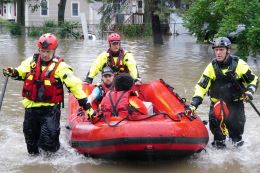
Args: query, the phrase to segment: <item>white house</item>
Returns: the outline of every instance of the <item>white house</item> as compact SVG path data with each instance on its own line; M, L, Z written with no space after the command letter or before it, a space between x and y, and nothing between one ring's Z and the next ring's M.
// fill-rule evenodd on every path
M100 6L101 8L102 3L98 2L92 3L90 3L86 0L67 0L66 4L65 13L65 20L70 21L81 22L81 14L85 12L86 19L86 23L89 25L95 24L99 24L101 16L97 13ZM31 4L27 3L26 1L25 8L25 26L27 27L36 26L40 26L46 21L57 21L58 19L58 4L60 0L42 0L42 3L47 5L40 7L35 11L33 12L31 7L30 6L35 4ZM0 3L0 17L4 19L11 20L16 20L17 9L17 5L16 0L13 1L15 2L9 3ZM32 3L35 1L30 1L30 3Z
M16 20L16 1L12 2L14 3L0 3L0 18L6 19L9 20Z
M46 6L37 8L37 11L32 12L31 8L30 8L28 3L26 3L25 10L25 26L38 26L42 25L45 21L57 21L58 19L58 4L60 0L41 0L45 2ZM93 9L93 4L88 2L87 0L67 0L66 4L65 13L65 20L70 21L80 22L82 13L85 13L86 19L87 24L99 24L98 18L99 20L97 9Z
M112 21L109 27L113 27L114 24L143 24L144 8L144 0L126 0L119 3L120 9L113 17L112 15Z

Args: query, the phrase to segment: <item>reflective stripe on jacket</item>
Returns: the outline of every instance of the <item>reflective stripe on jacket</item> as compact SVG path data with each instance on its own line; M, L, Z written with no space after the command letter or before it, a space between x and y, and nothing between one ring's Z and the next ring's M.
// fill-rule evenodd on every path
M198 97L202 99L203 99L206 94L209 90L213 88L214 83L217 79L215 70L213 65L214 59L206 68L203 73L200 79L196 85L195 88L195 93L193 97ZM258 78L252 71L246 62L241 59L238 59L236 69L235 67L234 71L236 78L236 80L240 82L245 88L252 86L256 88L257 88L258 84ZM219 67L223 75L226 75L227 71L231 68L225 67L227 68L223 68ZM218 101L219 98L215 98L214 96L210 95L212 101L214 102ZM233 60L238 57L230 56L232 62Z
M54 77L56 79L60 80L78 100L86 98L86 94L85 93L82 89L82 81L73 74L73 71L71 67L64 62L60 62L60 63L55 72ZM21 80L25 80L26 75L31 71L31 63L33 60L33 56L24 60L21 64L21 65L16 68L19 74L19 79ZM27 99L29 98L24 97L23 102L24 107L27 108L36 107L47 106L51 106L55 105L55 103L37 102ZM41 68L42 72L46 67L47 66L42 66Z
M33 62L31 64L31 69L29 73L28 72L25 78L22 92L22 96L25 97L30 100L39 102L54 103L61 103L63 100L63 86L60 80L54 78L54 75L56 70L59 65L63 60L62 58L54 58L50 61L45 69L41 72L41 62L40 58L37 54L34 58Z
M123 60L119 61L118 62L118 57L115 57L111 58L109 53L106 51L99 55L99 56L91 67L88 76L90 78L94 78L102 69L106 64L109 65L108 63L109 61L109 56L113 65L113 63L118 64L118 67L113 68L114 67L110 67L114 70L117 68L119 71L122 66L122 71L127 72L128 70L130 74L135 80L138 76L138 73L136 65L136 62L132 54L126 51L123 51Z

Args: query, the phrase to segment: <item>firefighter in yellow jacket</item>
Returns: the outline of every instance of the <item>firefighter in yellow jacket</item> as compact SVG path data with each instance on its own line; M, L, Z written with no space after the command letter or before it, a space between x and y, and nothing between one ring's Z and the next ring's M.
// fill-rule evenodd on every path
M28 152L30 154L39 154L39 148L45 151L56 152L60 146L59 138L60 130L60 117L61 113L60 108L64 96L63 91L63 83L68 89L78 99L79 103L87 112L91 110L91 106L87 101L86 95L82 89L82 81L74 76L72 68L65 63L62 58L55 55L55 51L58 45L58 41L55 35L48 33L41 35L38 41L39 53L33 55L22 62L21 65L16 68L9 67L4 69L3 72L5 76L9 76L16 80L20 80L24 81L22 93L23 98L23 104L25 108L25 116L23 124L23 130Z
M244 131L244 127L246 119L245 117L243 101L248 101L253 99L253 94L255 93L258 86L258 78L252 71L246 62L242 60L235 56L230 55L231 47L231 43L229 39L225 37L220 37L215 39L212 43L212 49L214 50L215 58L206 68L203 73L200 79L195 88L195 93L192 99L191 105L188 106L186 111L191 112L195 111L202 102L203 98L208 91L211 101L209 116L209 123L210 129L214 136L214 140L212 143L213 146L217 148L223 148L226 146L225 141L227 134L232 141L235 146L240 146L244 143L242 140L242 135ZM216 113L214 113L214 106L219 100L227 105L229 112L229 116L223 117L226 119L223 119L224 123L216 117Z
M113 33L108 36L109 49L106 51L100 54L90 69L90 70L87 75L85 80L86 82L91 84L93 80L93 79L104 67L108 66L113 70L116 75L119 73L130 73L130 74L134 80L135 84L141 84L141 80L138 73L136 62L133 56L130 52L124 51L121 47L121 39L120 35L116 33Z

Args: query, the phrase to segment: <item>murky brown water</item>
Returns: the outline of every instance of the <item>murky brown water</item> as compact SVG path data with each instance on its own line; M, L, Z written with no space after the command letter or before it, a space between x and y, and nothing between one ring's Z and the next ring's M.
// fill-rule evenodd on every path
M66 131L65 127L67 106L62 111L63 116L61 122L62 128L60 137L62 146L56 155L49 157L44 156L34 157L28 156L22 131L22 125L24 113L24 109L21 103L22 98L21 93L22 83L20 82L9 80L5 97L0 115L0 173L14 172L19 173L46 173L55 172L78 173L83 172L90 173L125 172L146 173L171 172L186 173L190 172L203 173L209 172L214 173L219 173L260 172L260 118L249 105L246 105L246 111L247 119L244 136L245 144L241 149L230 149L222 151L213 150L211 146L206 147L206 151L192 157L177 161L161 162L165 164L147 163L136 166L136 163L132 164L126 164L114 163L84 157L76 153L69 145L66 136ZM154 47L151 40L141 40L127 41L123 43L123 47L133 52L138 63L139 70L144 82L150 80L162 78L168 83L175 87L175 91L181 96L187 98L189 102L193 94L194 86L206 66L211 60L211 48L206 45L196 44L195 39L188 35L180 35L180 36L167 38L163 46ZM65 58L65 61L73 67L76 75L83 79L91 65L92 61L96 58L98 54L107 49L107 41L89 41L89 42L70 40L61 40L58 48L57 53ZM36 45L37 40L30 38L12 38L8 34L0 33L0 69L7 66L17 66L26 57L31 56L37 49ZM198 113L203 119L207 119L209 100L205 98L203 104L198 108ZM260 76L260 59L256 62L250 60L248 62L257 75ZM254 104L260 109L260 91L258 90L255 96ZM3 77L0 77L0 90L2 87L3 81ZM210 141L212 136L210 133Z

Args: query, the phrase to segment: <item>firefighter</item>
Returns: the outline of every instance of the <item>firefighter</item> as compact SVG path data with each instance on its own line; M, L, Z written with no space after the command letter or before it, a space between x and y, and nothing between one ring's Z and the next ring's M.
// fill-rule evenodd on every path
M60 132L60 126L61 104L64 98L63 83L67 87L70 92L76 97L79 103L87 113L91 116L91 105L87 101L86 95L82 89L82 81L73 74L72 68L63 61L63 58L56 56L55 51L58 45L58 39L54 34L46 33L39 38L38 43L39 52L28 58L21 63L21 65L16 68L8 67L2 70L5 76L9 76L16 80L24 81L22 92L23 100L23 104L25 108L25 115L23 125L23 132L25 137L28 153L34 155L39 155L39 149L49 152L56 152L60 146L59 138Z
M212 43L212 48L216 58L207 66L195 87L195 92L190 105L186 109L187 113L195 111L202 102L205 95L208 91L210 97L211 103L209 114L209 123L210 129L214 136L213 146L217 148L225 148L226 146L225 141L227 135L229 137L235 146L241 146L244 142L242 139L242 135L244 131L245 120L246 121L243 101L247 102L253 99L253 94L255 93L259 83L258 78L252 71L246 62L239 58L230 54L231 50L231 43L229 39L225 37L218 37ZM223 119L218 118L214 113L214 104L216 108L219 100L223 108L223 115L226 111L226 105L229 111L229 116L223 116Z
M133 78L136 85L140 85L141 83L141 79L139 76L137 68L136 62L133 56L130 52L124 50L121 46L121 39L120 35L116 33L113 33L108 36L109 49L106 51L100 54L90 69L90 70L87 75L85 81L88 83L92 84L93 79L104 67L109 66L113 71L116 75L122 73L129 73L132 77Z

